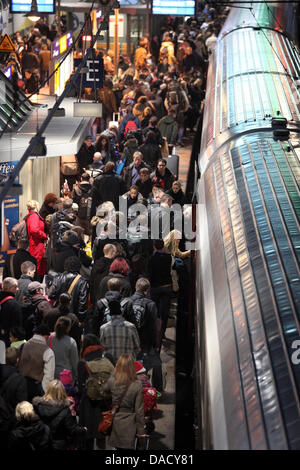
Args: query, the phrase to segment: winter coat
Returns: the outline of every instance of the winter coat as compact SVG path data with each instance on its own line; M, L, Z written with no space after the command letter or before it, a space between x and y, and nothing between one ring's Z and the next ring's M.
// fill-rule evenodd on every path
M166 191L166 195L167 194L171 196L172 196L173 200L173 204L178 204L181 206L183 206L186 202L186 200L185 195L181 189L176 193L173 192L171 188L170 190Z
M62 243L55 252L52 263L52 268L55 272L60 273L64 272L64 264L66 260L70 257L74 256L78 257L78 249L66 243Z
M143 130L143 134L146 138L147 133L150 131L154 132L156 137L156 141L157 145L162 145L163 143L163 141L162 136L158 127L154 127L150 125L144 129Z
M135 292L130 298L133 304L137 303L142 305L146 307L145 314L145 318L144 322L142 326L138 331L140 340L141 348L142 352L149 352L153 348L157 347L157 308L155 302L148 298L141 292Z
M52 216L51 220L50 231L50 236L51 246L54 250L55 249L59 246L58 241L58 236L59 222L65 221L71 224L74 224L75 218L74 214L71 210L63 209L58 211Z
M37 265L37 261L36 258L31 255L27 250L23 249L17 249L15 253L8 256L5 262L4 270L3 275L3 280L7 277L15 277L13 278L18 279L20 278L22 273L20 268L22 263L26 261L30 261L36 265ZM13 257L13 272L11 272L10 265L10 260L12 255Z
M160 120L158 124L158 127L163 137L166 137L168 144L175 144L176 142L177 137L178 133L178 124L176 120L173 116L169 115L167 115Z
M103 298L108 290L107 284L110 279L114 278L118 278L120 281L122 286L121 288L121 292L122 298L130 297L131 293L131 287L129 282L126 278L126 277L121 274L117 273L109 273L108 275L103 278L100 284L99 291L99 292L100 299Z
M43 261L45 254L45 246L44 244L47 238L47 236L44 230L45 224L44 220L38 213L33 211L29 211L30 217L27 218L27 225L29 241L29 253L37 259L37 274L42 275L46 274L46 267Z
M32 309L34 312L36 320L37 325L41 324L42 323L45 316L48 312L52 310L52 306L44 295L40 294L36 294L31 297L31 301Z
M55 357L55 368L54 379L60 379L60 373L65 369L70 370L74 382L77 376L78 353L76 341L67 334L59 339L56 337L56 333L52 333L48 340L48 346L53 350Z
M163 41L161 44L159 56L159 62L162 62L163 59L166 55L168 58L168 63L169 65L173 65L176 61L174 54L174 45L172 41ZM167 53L164 52L167 51Z
M117 175L112 171L108 171L99 176L94 179L92 191L92 198L91 217L95 215L97 207L104 202L111 201L114 205L117 211L119 207L119 197L126 192L126 186L121 176Z
M15 427L10 433L8 441L8 450L13 451L47 451L52 450L51 443L51 435L49 427L35 414L29 421L24 419L16 423Z
M165 173L162 177L157 168L151 175L152 183L159 183L164 191L171 189L172 185L175 180L175 178L172 172L166 167L165 168Z
M13 299L7 300L1 304L0 319L0 328L1 332L0 337L6 343L6 347L10 346L9 345L9 331L11 327L22 326L22 305L14 299L15 295L10 292L0 291L0 301L7 297L13 297Z
M128 189L129 190L133 183L132 180L132 174L134 165L133 161L129 166L125 168L124 179L126 186L127 190L123 192L125 193ZM147 168L150 170L151 170L150 166L145 162L143 160L138 168L137 168L139 173L141 168Z
M71 311L75 313L80 321L83 321L87 311L88 307L89 285L87 280L82 277L80 277L76 283L71 295L72 299L71 306ZM59 297L61 293L66 293L71 285L78 273L72 273L64 272L57 275L54 279L53 283L50 288L48 293L50 300L55 300L58 304Z
M90 295L91 303L94 305L99 298L99 289L100 283L104 277L108 275L110 266L112 262L112 258L101 257L95 261L92 268L90 286Z
M27 297L28 297L28 286L32 281L33 283L33 278L23 273L18 281L18 290L15 297L17 301L22 302L24 296Z
M27 387L26 380L19 372L16 367L6 364L0 364L0 383L1 395L10 406L14 409L18 403L22 402L27 400Z
M47 401L42 397L35 397L32 402L36 412L47 426L48 425L51 431L52 439L52 446L53 450L67 450L68 445L68 441L77 437L85 437L86 433L85 429L77 424L76 417L72 415L69 407L71 403L69 400L55 400Z
M84 143L83 143L79 150L79 151L76 156L77 156L78 166L79 164L80 173L83 173L86 168L93 162L93 156L96 150L95 149L94 145L89 146L89 147Z
M133 154L137 151L139 146L136 138L132 138L127 140L124 146L124 148L122 156L122 160L125 160L126 158L126 164L125 162L126 167L130 165L133 161Z
M148 52L147 51L144 47L138 47L135 52L134 61L134 65L138 70L142 68L147 65L146 59L147 57Z
M136 183L137 188L138 186L139 193L141 193L143 197L143 198L147 199L152 191L152 183L151 178L150 178L144 182L142 182L140 178L139 178Z
M153 170L156 168L157 162L160 158L162 158L161 152L159 146L155 143L146 140L144 144L140 146L139 150L140 150L143 155L143 159L151 168Z
M88 373L85 366L85 361L88 362L103 357L107 357L113 363L112 357L108 354L103 353L103 346L97 345L87 347L83 352L82 358L78 363L78 387L80 395L79 424L88 428L86 438L89 439L102 437L102 434L98 432L98 426L102 418L101 412L108 409L110 402L109 400L105 401L101 400L91 400L86 393L85 383L88 377Z
M99 90L99 98L103 105L103 115L105 116L110 115L114 112L117 112L116 99L113 90L108 87L104 86L103 88Z
M111 435L109 436L108 441L109 446L126 449L134 449L136 434L144 434L144 403L142 389L142 383L137 379L135 382L131 383L122 399L120 403L119 402L120 407L114 417ZM106 384L105 388L112 393L112 403L114 404L119 401L127 386L123 385L115 385L115 381L114 377L111 377Z

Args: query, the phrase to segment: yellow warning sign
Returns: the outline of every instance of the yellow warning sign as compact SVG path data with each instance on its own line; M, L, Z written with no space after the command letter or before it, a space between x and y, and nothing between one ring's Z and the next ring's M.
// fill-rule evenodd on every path
M0 52L15 52L15 47L9 35L7 34L6 34L0 38Z

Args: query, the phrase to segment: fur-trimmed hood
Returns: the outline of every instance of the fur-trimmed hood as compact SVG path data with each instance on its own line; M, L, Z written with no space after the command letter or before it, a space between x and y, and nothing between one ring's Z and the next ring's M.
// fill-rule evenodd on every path
M72 404L68 399L62 400L55 400L47 401L42 397L33 397L32 403L37 413L41 418L52 419L62 412L63 410L68 408Z

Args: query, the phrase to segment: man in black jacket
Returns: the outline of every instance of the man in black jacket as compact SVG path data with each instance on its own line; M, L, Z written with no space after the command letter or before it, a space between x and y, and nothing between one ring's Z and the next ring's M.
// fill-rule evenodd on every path
M144 278L140 278L136 283L136 291L130 298L133 304L133 311L134 317L132 321L135 325L139 334L141 347L141 354L148 353L153 349L157 349L157 308L155 302L146 297L150 291L150 283L148 279Z
M55 300L57 306L61 292L67 292L72 297L71 307L71 311L76 314L80 322L83 322L88 309L89 286L88 281L79 274L81 266L80 260L77 257L73 256L66 259L64 266L64 272L55 277L52 284L49 289L48 296L50 300Z
M92 198L91 217L95 215L97 207L104 202L111 201L114 205L115 209L118 210L119 206L119 196L125 193L127 189L125 183L121 177L115 173L115 164L112 162L108 162L105 166L103 174L95 178L94 180L91 194Z
M156 169L151 175L152 180L153 184L156 183L160 184L161 188L165 191L166 191L172 188L172 185L175 180L175 176L173 174L167 167L167 163L165 159L159 159L157 163L157 167Z
M12 277L8 277L3 280L2 286L2 290L0 293L0 304L1 308L0 315L0 339L4 341L7 348L9 345L9 332L11 327L18 326L22 326L22 307L20 303L15 300L15 296L18 289L18 281Z
M113 244L107 243L103 249L103 256L95 260L92 269L91 273L90 288L90 293L91 303L94 305L99 298L99 290L100 284L103 278L108 275L110 266L113 260L116 255L116 249Z
M17 243L17 248L16 253L9 255L5 262L4 270L3 274L3 278L12 277L16 279L20 278L22 274L21 271L21 267L22 263L26 261L30 261L36 265L37 265L37 261L35 257L34 257L28 252L29 244L27 240L20 239Z
M146 138L144 144L140 146L139 150L143 155L143 160L150 166L152 170L155 170L158 160L162 158L161 152L159 146L157 142L157 138L155 134L152 130L149 130L146 135Z

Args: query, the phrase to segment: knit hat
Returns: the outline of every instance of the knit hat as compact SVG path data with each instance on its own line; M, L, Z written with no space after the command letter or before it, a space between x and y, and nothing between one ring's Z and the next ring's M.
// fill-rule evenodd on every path
M43 285L40 283L36 281L34 281L30 283L29 284L27 288L29 293L32 294L38 290L39 289L43 289Z
M72 376L70 371L71 370L65 369L61 372L60 373L60 380L63 384L64 385L72 385Z
M140 362L136 361L135 362L136 374L140 374L146 372L146 370L142 364Z

